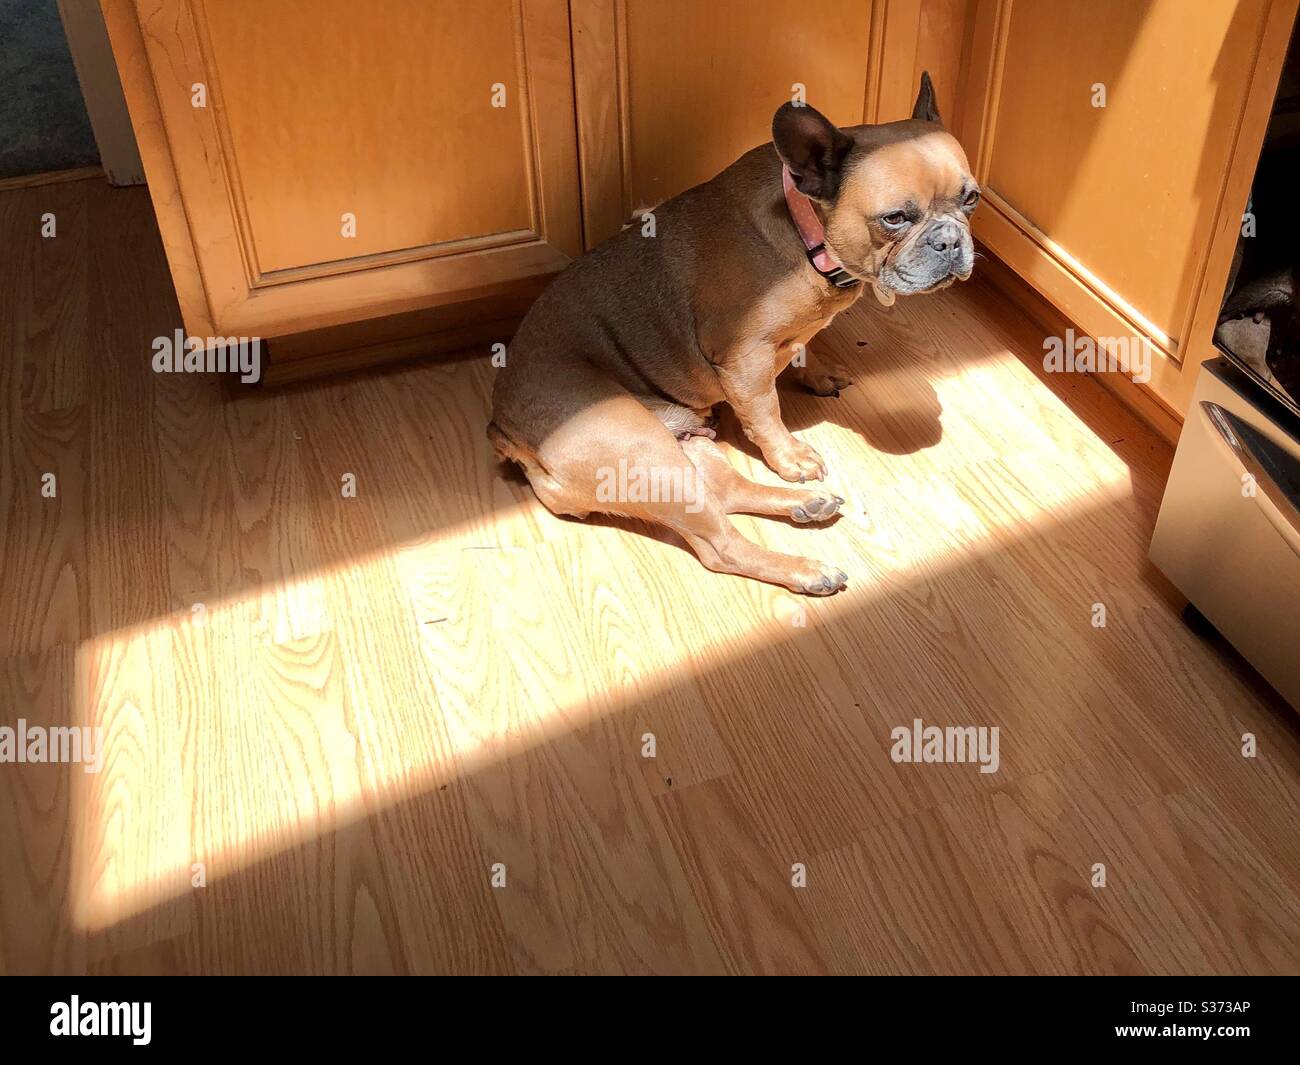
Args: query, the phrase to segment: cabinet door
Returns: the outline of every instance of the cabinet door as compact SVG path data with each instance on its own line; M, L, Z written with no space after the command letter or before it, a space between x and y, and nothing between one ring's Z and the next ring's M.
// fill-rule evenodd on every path
M710 178L748 150L769 140L773 112L801 88L805 100L842 126L909 117L922 68L934 74L942 111L951 119L970 0L844 0L831 4L790 4L784 0L571 0L586 245L593 246L619 230L638 208L653 205Z
M511 290L511 285L560 269L581 247L568 9L565 0L365 0L103 0L189 332L274 336L448 304Z
M1135 405L1149 404L1166 419L1182 417L1198 364L1212 353L1212 332L1296 6L1295 0L1077 0L980 0L975 19L962 138L985 192L984 207L975 215L975 234L1092 336L1136 342L1151 360L1151 380Z

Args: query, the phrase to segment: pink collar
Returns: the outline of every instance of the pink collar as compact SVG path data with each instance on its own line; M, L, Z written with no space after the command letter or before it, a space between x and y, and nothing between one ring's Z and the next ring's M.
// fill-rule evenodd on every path
M836 287L845 288L858 284L859 280L848 273L829 249L825 245L825 232L809 198L798 190L794 183L789 167L783 163L782 182L788 210L807 252L808 260L815 270Z

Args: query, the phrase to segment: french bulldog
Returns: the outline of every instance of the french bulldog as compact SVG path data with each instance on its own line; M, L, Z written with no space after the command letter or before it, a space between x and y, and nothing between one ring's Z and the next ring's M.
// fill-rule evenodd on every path
M785 103L774 115L771 143L752 149L714 178L655 207L653 233L635 224L572 262L549 284L522 320L495 381L488 435L500 457L520 465L540 501L554 513L584 518L594 511L638 518L665 525L680 535L708 569L779 584L799 594L830 595L845 587L848 575L836 566L763 548L740 534L727 515L734 513L780 516L802 523L827 521L845 500L809 483L828 476L822 457L783 425L775 382L789 366L812 391L828 395L849 381L843 369L818 364L804 354L811 339L870 288L886 306L898 296L930 292L971 276L974 255L969 219L981 196L960 144L941 126L929 73L923 75L911 120L839 129L808 104ZM727 402L774 472L804 487L768 487L743 478L714 442L713 408Z

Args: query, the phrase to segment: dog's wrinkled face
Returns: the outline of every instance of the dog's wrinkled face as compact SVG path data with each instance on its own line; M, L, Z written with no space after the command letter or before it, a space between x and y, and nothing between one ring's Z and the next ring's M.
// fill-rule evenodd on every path
M886 291L904 295L931 291L971 276L974 254L969 218L980 198L978 188L968 172L965 157L957 141L944 131L931 129L905 140L851 152L838 194L824 215L827 245L852 274L872 281Z
M773 122L774 142L800 190L813 200L825 226L827 246L851 274L872 284L882 302L891 304L895 295L930 292L971 276L974 254L969 219L981 197L960 144L939 125L929 76L924 74L913 120L839 130L812 108L783 105Z

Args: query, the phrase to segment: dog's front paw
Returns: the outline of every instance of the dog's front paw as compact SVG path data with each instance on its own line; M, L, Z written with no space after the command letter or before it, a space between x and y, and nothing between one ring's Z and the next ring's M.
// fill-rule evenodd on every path
M841 390L849 387L855 382L852 373L835 358L818 347L806 349L806 357L801 366L792 361L786 371L787 377L799 383L803 388L819 396L837 396Z
M824 397L838 397L841 390L848 388L854 383L848 371L837 365L819 360L817 363L808 365L797 370L797 379L804 388L816 395Z
M809 480L824 480L827 475L827 468L824 461L814 448L792 437L789 441L765 453L764 457L771 468L787 481L805 482Z
M838 398L842 390L848 388L853 384L853 380L845 376L833 374L815 374L803 377L803 385L816 396Z

